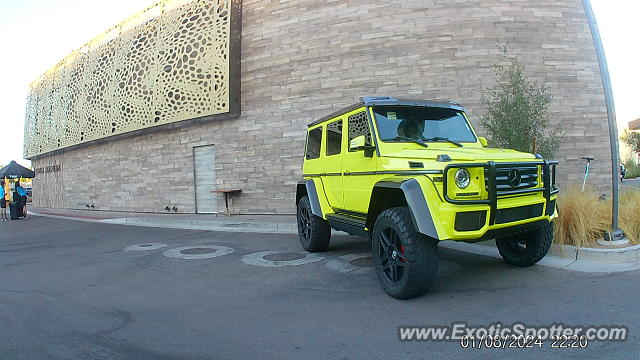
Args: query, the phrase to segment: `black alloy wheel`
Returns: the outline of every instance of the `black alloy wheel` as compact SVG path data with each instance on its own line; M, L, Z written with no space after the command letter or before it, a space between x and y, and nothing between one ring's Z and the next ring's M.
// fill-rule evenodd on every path
M331 228L328 222L322 218L313 214L311 207L309 198L307 196L303 196L298 203L297 210L297 223L299 238L302 246L306 251L313 252L327 251L329 245L331 233Z

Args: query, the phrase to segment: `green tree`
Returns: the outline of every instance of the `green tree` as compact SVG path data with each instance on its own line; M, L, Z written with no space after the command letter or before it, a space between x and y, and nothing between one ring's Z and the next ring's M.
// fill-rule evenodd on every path
M624 130L624 132L621 137L622 141L627 145L629 146L631 150L640 156L640 132L636 131Z
M546 83L540 83L527 79L524 74L524 66L515 58L510 58L510 65L493 65L499 83L493 89L488 89L482 100L487 110L486 114L481 118L481 124L488 132L489 140L492 146L514 149L525 152L538 153L549 159L553 157L559 146L563 133L557 129L549 129L549 108L551 97ZM503 49L503 56L507 57L507 51Z

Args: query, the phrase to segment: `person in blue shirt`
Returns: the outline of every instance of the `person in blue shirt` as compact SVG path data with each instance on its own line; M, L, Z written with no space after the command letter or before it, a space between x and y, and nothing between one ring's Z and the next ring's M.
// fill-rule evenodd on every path
M5 184L3 179L1 182L0 180L0 206L1 210L0 211L2 219L2 221L7 221L6 210L5 190L4 188Z
M20 198L19 205L17 205L22 207L22 210L23 218L27 219L27 211L26 207L27 199L27 194L25 189L21 187L21 186L18 180L15 185L16 191L17 191Z

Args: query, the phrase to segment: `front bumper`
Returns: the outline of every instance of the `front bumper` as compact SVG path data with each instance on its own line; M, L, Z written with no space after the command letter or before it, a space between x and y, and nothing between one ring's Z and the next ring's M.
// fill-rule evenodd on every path
M555 202L558 191L555 185L556 161L509 162L507 163L490 161L485 163L473 163L451 164L446 166L443 172L443 201L439 208L441 217L447 224L448 238L453 240L472 241L479 241L494 238L503 233L511 233L515 231L527 231L532 227L542 226L552 220L555 216ZM452 199L449 195L447 187L448 181L447 176L460 168L478 168L482 166L485 170L486 199ZM541 178L542 186L538 186L511 190L498 189L496 178L497 171L524 166L535 166L540 166L542 171Z

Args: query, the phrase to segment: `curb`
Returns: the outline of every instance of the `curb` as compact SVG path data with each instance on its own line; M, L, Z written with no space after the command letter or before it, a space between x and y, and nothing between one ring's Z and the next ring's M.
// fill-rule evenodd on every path
M538 263L539 265L581 272L620 272L636 270L640 269L640 245L623 248L606 249L577 247L569 245L561 245L553 244L547 256ZM38 216L97 223L149 227L229 232L288 234L293 235L297 234L297 223L276 223L232 221L171 220L165 219L161 221L150 218L130 218L90 219L67 216L54 215L31 212L32 216ZM493 240L480 243L469 243L450 241L444 241L439 244L440 247L490 257L501 258ZM340 231L332 230L332 235L345 235L346 233Z
M47 214L43 214L31 211L29 215L69 220L98 223L147 227L167 228L209 231L232 232L261 233L289 234L298 235L297 224L293 223L244 222L240 221L209 221L193 220L165 219L161 221L150 218L122 218L100 219L92 219L69 216ZM332 229L332 235L344 234L343 232Z
M610 249L590 248L576 248L577 255L577 259L581 260L608 263L616 263L640 260L640 245L635 245L630 247Z
M536 264L540 265L581 272L600 273L620 272L631 271L640 269L640 259L637 257L640 250L640 245L625 248L609 249L581 248L569 245L561 245L553 244L547 256ZM468 243L447 241L440 244L441 247L501 259L500 255L493 240L489 240L482 243Z
M158 221L154 219L146 218L117 218L100 220L98 222L102 223L137 226L152 227L186 229L214 231L235 232L266 233L297 234L297 225L294 223L271 223L253 222L231 221L216 221L184 220L170 220Z
M96 222L111 224L152 227L212 231L229 232L262 233L286 234L297 235L298 233L297 224L293 223L277 223L255 222L229 221L214 221L184 220L165 220L159 223L157 220L148 218L117 218L100 220ZM346 234L332 229L332 235Z

